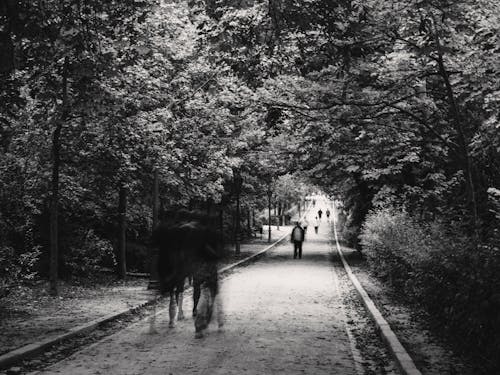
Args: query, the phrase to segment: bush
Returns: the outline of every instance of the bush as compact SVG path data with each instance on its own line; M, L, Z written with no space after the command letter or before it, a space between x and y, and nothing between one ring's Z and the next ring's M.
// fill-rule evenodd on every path
M356 248L354 249L360 250L359 242L360 228L359 226L352 222L347 214L344 210L339 210L338 215L338 220L337 227L340 228L339 234L340 232L341 241L345 243L349 247Z
M136 242L128 241L126 245L126 256L127 270L131 272L139 272L146 273L150 271L149 266L149 260L151 249L148 245L140 242Z
M414 222L406 212L389 209L383 209L369 214L363 226L359 237L365 254L373 271L380 277L397 287L404 286L413 271L412 265L414 266L418 263L423 263L433 255L436 245L430 241L425 229Z
M477 245L458 230L435 222L428 224L419 222L403 211L385 208L369 214L363 227L360 237L364 252L371 268L381 278L388 281L407 298L427 309L435 321L463 351L474 355L492 371L498 371L500 363L495 351L500 345L500 317L498 313L500 306L500 250L494 241L488 244Z
M112 266L116 265L116 261L113 247L110 241L102 239L95 234L92 230L89 230L76 237L81 239L69 247L69 252L64 257L64 271L67 275L74 276L87 276L92 273L96 272L103 266Z
M9 292L14 283L20 283L29 281L33 281L37 274L35 270L34 270L41 254L40 247L36 247L18 254L11 246L0 245L0 298L6 296Z

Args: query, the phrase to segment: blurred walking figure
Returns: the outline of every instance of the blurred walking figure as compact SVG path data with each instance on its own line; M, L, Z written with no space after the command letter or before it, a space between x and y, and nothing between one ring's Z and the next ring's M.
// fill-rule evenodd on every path
M195 298L198 302L194 312L195 328L195 337L199 338L203 337L204 333L210 322L215 311L217 321L219 329L223 328L224 323L221 297L219 293L218 276L218 267L216 258L209 258L202 261L199 265L193 278L194 293L200 293Z
M291 236L291 240L294 245L294 259L298 258L296 257L298 256L300 260L302 256L302 246L304 239L304 229L300 226L300 222L297 221L295 226L292 231Z
M203 217L200 221L200 230L199 237L201 237L203 244L202 250L199 254L193 276L193 289L194 309L193 313L195 322L195 337L199 338L203 337L204 333L212 319L214 310L219 329L223 327L224 323L221 297L219 293L218 270L218 265L222 251L219 233L214 228L214 223L207 217Z
M318 217L315 217L314 227L316 235L317 233L318 235L318 230L320 223L320 219L319 221Z
M321 219L323 211L320 209L318 211L318 217L321 222Z
M182 309L185 278L193 277L193 299L196 337L201 337L211 320L214 307L216 308L219 327L223 326L221 305L218 296L218 274L217 270L218 262L222 254L221 250L220 235L214 228L214 223L208 216L195 212L183 211L172 217L170 223L161 223L155 230L153 234L153 243L159 249L158 269L161 294L169 296L169 327L174 327L175 316L179 320L184 318ZM151 323L151 331L154 331L154 313Z
M327 209L326 212L327 221L329 222L330 220L330 215L331 213L329 209Z

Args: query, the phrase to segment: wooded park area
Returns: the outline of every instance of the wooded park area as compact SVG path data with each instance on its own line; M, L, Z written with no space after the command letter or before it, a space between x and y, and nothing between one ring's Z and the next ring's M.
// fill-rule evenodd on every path
M228 241L236 241L267 221L268 198L277 216L282 216L316 188L343 200L343 221L346 245L358 248L379 277L404 293L409 302L425 306L434 318L436 326L455 342L458 349L492 369L499 369L500 327L500 19L500 6L496 0L204 0L87 0L1 0L0 9L0 298L41 280L50 280L51 293L56 294L58 278L91 277L103 267L116 267L123 278L127 270L148 272L149 239L154 222L173 209L185 208L206 210L219 216Z

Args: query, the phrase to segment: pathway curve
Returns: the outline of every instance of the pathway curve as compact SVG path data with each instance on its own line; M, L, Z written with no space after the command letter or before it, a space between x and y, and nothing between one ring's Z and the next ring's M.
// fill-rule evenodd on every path
M221 289L227 325L220 332L215 325L210 327L206 336L201 339L195 339L192 318L179 322L175 328L169 330L166 310L160 313L157 322L159 334L149 335L147 321L136 324L80 351L40 373L47 374L236 374L340 374L344 375L357 374L350 343L345 327L343 307L330 257L331 245L327 239L330 233L325 217L317 235L313 232L312 221L313 217L309 217L310 224L304 245L303 258L294 260L292 246L287 240L258 262L239 269L224 278ZM191 311L191 300L187 297L185 311Z

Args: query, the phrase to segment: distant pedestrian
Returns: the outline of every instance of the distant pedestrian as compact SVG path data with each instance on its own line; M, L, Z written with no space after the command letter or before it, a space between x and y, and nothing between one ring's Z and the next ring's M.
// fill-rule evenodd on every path
M304 218L303 224L302 227L304 231L304 236L307 231L308 226L309 222L308 222L307 218Z
M296 257L298 256L300 260L302 256L302 244L304 240L304 229L300 226L300 222L297 221L295 226L292 231L291 236L291 240L294 246L294 259L298 258Z
M318 217L321 222L321 220L323 211L320 209L318 211Z
M316 235L317 233L318 235L318 230L320 223L320 219L319 221L318 217L315 217L314 227Z
M331 213L329 209L327 209L326 212L326 216L328 221L330 221L330 215Z

